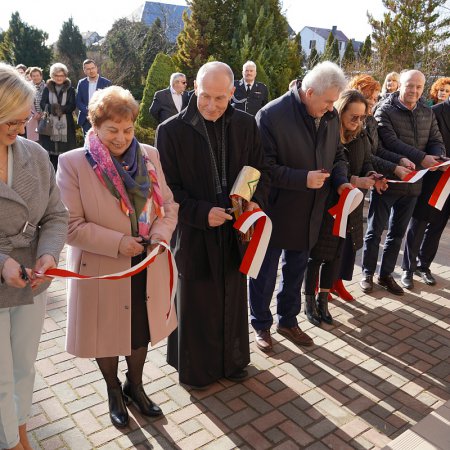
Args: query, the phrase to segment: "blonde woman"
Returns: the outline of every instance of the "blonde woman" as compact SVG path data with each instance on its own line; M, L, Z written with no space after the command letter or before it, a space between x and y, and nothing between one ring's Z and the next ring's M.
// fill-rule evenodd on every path
M55 174L47 153L39 144L20 137L30 119L35 90L13 67L0 63L0 276L0 449L31 450L26 431L26 424L31 405L35 373L34 366L45 312L46 290L50 280L35 274L56 266L65 241L67 230L67 212L62 203L55 182Z

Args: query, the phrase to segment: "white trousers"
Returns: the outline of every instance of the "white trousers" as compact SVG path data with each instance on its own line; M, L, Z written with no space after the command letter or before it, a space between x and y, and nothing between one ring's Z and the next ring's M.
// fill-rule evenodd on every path
M35 373L35 364L45 313L47 293L44 292L34 297L34 304L5 308L0 308L0 449L10 449L19 443L18 426L26 423L31 408Z

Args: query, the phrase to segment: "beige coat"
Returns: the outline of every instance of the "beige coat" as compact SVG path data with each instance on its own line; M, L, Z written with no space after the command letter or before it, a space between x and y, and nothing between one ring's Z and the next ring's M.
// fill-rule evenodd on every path
M119 202L99 180L85 157L85 149L77 149L60 155L58 164L57 183L61 192L61 197L70 214L68 240L67 268L81 274L95 276L123 271L131 267L131 258L118 254L119 244L123 236L131 234L130 220L120 209ZM131 278L111 281L87 280L68 280L68 309L66 350L70 353L80 357L103 357L131 354ZM149 321L152 344L167 336L176 326L175 312L171 315L170 320L166 321L167 297L161 298L161 289L168 284L169 273L165 268L166 254L164 253L148 271L147 282L147 299L152 305ZM178 207L163 175L158 153L155 148L141 144L141 149L146 152L156 169L164 201L165 217L160 219L152 215L153 223L149 237L162 239L169 242L177 223Z

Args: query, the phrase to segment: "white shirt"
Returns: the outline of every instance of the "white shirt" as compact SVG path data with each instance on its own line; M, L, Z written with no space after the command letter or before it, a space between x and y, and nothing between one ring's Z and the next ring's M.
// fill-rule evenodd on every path
M89 101L96 90L97 88L98 77L99 78L97 75L97 79L93 82L92 83L88 77L89 87L89 92L88 90L89 99Z
M182 94L183 93L179 94L171 87L170 87L172 98L176 107L179 113L181 111L182 107Z

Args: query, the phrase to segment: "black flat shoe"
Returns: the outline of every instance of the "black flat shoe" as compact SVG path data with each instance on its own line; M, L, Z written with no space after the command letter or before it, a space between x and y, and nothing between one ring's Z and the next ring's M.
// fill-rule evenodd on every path
M248 377L248 371L244 369L241 369L230 375L224 377L227 379L234 382L240 382L246 380Z
M132 402L136 405L140 412L144 415L153 417L162 415L163 413L160 407L154 404L151 400L146 394L143 387L142 383L135 385L131 383L127 376L127 378L123 386L123 393L126 400L127 404Z
M122 428L128 426L129 418L124 396L122 390L120 383L118 387L114 388L107 389L108 397L109 413L112 424L118 428Z

